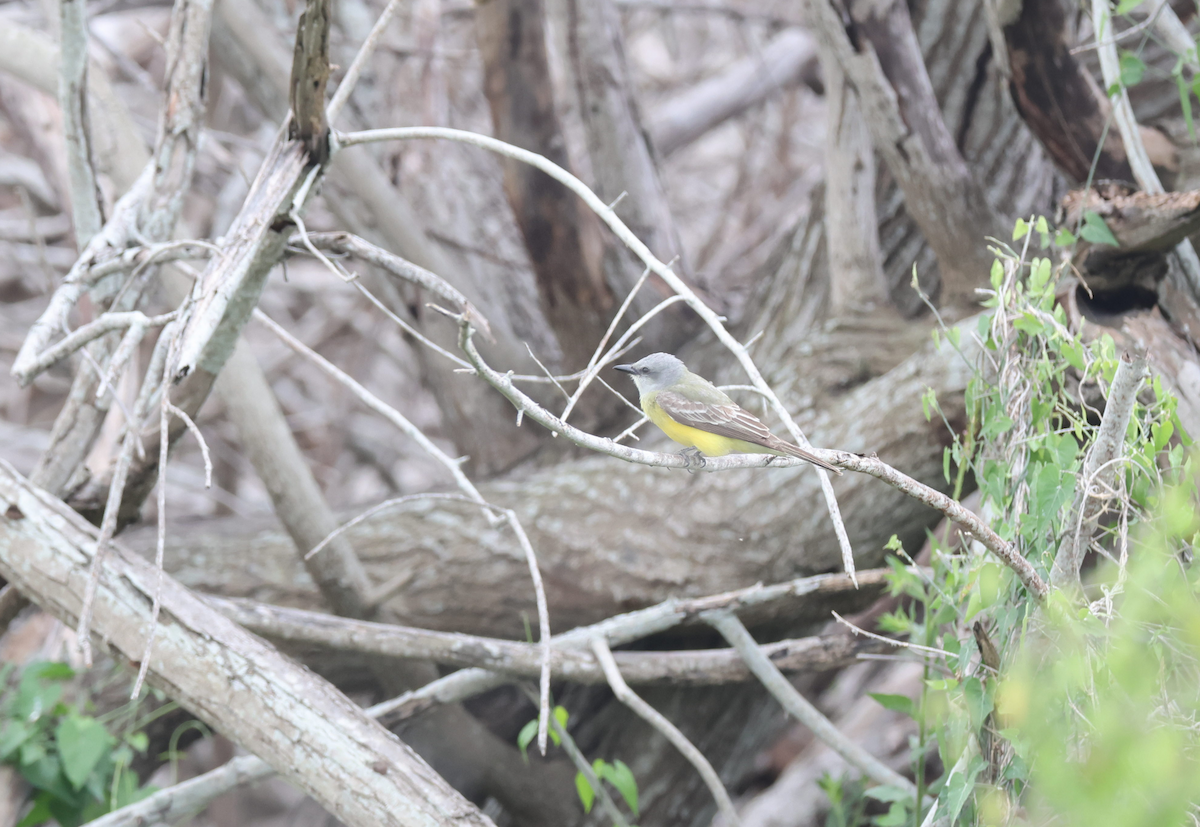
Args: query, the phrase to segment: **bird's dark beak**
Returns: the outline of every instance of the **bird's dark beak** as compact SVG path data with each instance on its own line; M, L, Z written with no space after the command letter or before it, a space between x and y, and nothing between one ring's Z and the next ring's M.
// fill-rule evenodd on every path
M627 373L632 375L636 373L636 368L632 365L626 364L614 366L614 369L621 372Z

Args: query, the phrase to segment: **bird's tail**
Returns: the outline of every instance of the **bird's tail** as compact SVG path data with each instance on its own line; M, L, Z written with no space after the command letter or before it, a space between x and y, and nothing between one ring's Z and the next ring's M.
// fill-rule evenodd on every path
M809 451L800 447L780 439L776 438L775 443L771 446L781 453L801 459L826 470L839 475L843 474L841 469L819 458Z

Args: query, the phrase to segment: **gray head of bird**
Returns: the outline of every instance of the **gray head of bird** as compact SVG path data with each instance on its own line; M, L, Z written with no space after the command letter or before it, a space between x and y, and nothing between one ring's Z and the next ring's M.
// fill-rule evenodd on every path
M682 361L673 355L666 353L653 353L631 364L619 365L615 366L615 370L631 374L640 394L658 392L674 385L688 372Z

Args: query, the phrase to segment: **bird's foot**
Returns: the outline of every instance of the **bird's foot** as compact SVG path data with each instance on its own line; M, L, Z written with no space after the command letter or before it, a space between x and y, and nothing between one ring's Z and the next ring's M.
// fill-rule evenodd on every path
M704 456L700 453L699 449L693 446L682 450L678 454L685 459L686 465L686 470L691 474L705 467L706 463Z

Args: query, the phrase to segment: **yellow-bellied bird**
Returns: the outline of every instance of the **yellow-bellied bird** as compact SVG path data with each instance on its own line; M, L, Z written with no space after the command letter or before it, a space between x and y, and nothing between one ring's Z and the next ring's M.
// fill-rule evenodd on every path
M688 371L683 362L671 354L656 352L632 364L614 366L616 370L630 374L637 385L642 409L651 421L676 442L708 456L716 457L734 453L764 453L797 457L839 475L841 471L803 448L785 441L772 434L766 425L706 379Z

